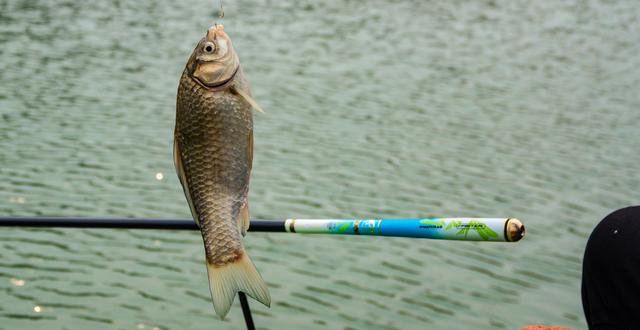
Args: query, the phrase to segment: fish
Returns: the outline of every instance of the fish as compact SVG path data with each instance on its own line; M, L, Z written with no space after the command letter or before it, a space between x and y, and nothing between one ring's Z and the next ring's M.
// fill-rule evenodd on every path
M254 265L241 242L250 225L248 195L253 156L253 110L262 111L252 96L249 84L240 65L239 58L222 24L216 24L207 30L204 38L199 41L188 60L180 79L177 94L173 157L175 168L194 220L198 225L202 234L209 285L215 313L222 319L226 316L237 292L242 292L269 307L271 298L266 284Z

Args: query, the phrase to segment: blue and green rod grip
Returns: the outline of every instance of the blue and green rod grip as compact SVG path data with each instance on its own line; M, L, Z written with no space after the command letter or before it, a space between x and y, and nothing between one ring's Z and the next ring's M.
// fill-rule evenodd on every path
M403 219L285 219L285 231L290 232L309 234L329 234L387 236L453 240L480 241L517 242L524 236L525 228L520 220L513 218L407 218Z
M523 238L526 229L520 220L513 218L405 218L403 219L291 219L269 220L251 220L249 231L258 232L285 232L307 234L329 234L385 236L474 241L516 242ZM11 216L9 217L0 217L0 226L15 227L55 227L78 228L145 229L199 230L193 219L139 218L107 218L85 217L45 217Z

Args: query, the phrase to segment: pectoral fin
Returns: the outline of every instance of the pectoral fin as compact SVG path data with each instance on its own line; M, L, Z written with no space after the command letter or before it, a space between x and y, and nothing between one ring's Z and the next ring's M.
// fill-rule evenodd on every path
M195 209L194 205L192 201L188 185L183 166L178 142L174 137L174 142L173 155L175 168L180 181L191 211L192 216L195 222L199 225L198 216Z
M240 96L251 105L253 109L259 112L264 113L263 109L259 106L255 100L247 93L239 89L234 87L233 89L235 93L236 93Z

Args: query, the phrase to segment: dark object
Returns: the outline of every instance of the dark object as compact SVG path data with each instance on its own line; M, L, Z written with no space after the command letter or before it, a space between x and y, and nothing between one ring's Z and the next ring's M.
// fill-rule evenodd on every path
M252 317L248 301L246 297L245 293L240 291L238 294L242 309L243 313L243 314L247 328L247 330L255 330L255 328Z
M174 219L152 218L100 218L78 217L53 217L35 216L33 217L18 216L14 217L0 217L0 226L21 227L57 227L80 228L101 228L134 229L159 229L182 230L198 230L196 223L191 219ZM260 232L285 232L284 224L285 220L251 220L250 224L249 231Z
M608 215L596 226L588 240L583 261L582 290L582 303L589 329L596 330L637 329L640 324L640 206L635 206L618 210Z

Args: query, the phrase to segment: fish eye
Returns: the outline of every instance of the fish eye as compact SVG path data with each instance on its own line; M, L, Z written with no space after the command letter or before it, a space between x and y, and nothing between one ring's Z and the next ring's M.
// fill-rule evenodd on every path
M215 49L215 45L213 43L209 42L208 42L204 45L203 49L205 53L213 53L213 52Z

